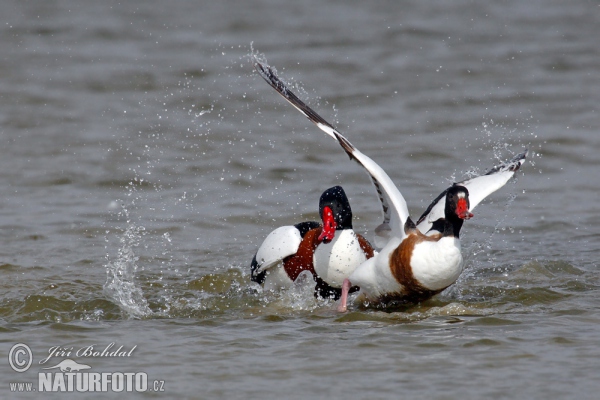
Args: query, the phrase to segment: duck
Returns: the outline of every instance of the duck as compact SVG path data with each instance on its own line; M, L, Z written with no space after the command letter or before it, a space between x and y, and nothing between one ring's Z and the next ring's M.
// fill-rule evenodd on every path
M367 172L378 194L383 213L383 221L375 230L375 245L382 248L378 253L358 266L343 282L338 312L346 312L348 295L351 287L359 287L359 298L369 304L415 303L424 301L441 292L456 282L463 269L463 260L460 243L460 232L464 222L473 217L473 209L485 198L506 184L524 162L528 153L527 149L510 160L493 168L486 173L452 185L435 198L416 223L411 219L405 199L386 172L373 160L361 152L331 124L324 119L295 95L277 76L272 68L255 57L254 65L260 76L283 97L321 130L338 142L347 155Z
M319 212L322 222L306 221L293 225L280 227L271 232L259 247L251 262L251 280L261 285L268 290L278 290L291 287L303 271L309 271L315 282L315 297L339 299L344 281L357 267L375 254L374 248L364 237L353 230L351 206L344 190L341 186L334 186L324 191L319 200ZM349 292L357 291L358 287L350 287Z

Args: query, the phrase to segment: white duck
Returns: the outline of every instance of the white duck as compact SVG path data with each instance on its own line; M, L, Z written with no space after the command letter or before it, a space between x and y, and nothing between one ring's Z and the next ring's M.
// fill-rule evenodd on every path
M309 107L287 88L270 67L255 59L255 67L261 76L280 94L311 121L340 144L346 153L363 167L369 175L379 195L384 215L383 223L376 228L376 245L383 247L379 253L363 263L344 281L338 311L343 312L347 310L347 295L351 286L360 286L360 292L371 302L404 301L422 301L442 291L454 283L462 273L463 263L460 248L459 234L464 220L473 217L471 211L486 197L504 185L525 161L527 150L505 163L492 169L486 174L455 184L440 194L427 209L416 225L410 218L405 200L390 178L380 166L353 146L339 131Z
M270 233L260 246L251 263L251 280L270 290L277 290L290 287L303 271L309 271L316 283L314 296L338 299L341 293L341 288L345 279L362 263L374 255L374 249L364 237L353 230L352 223L352 212L349 201L342 186L334 186L324 191L319 200L319 212L322 222L306 221L295 225L279 227Z

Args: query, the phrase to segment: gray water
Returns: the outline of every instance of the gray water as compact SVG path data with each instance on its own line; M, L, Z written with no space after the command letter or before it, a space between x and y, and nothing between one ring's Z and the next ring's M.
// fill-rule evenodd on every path
M139 396L181 398L431 398L435 399L596 398L600 387L600 279L598 275L600 105L600 6L594 1L412 2L385 3L297 1L217 2L85 2L71 0L44 2L14 0L0 5L0 184L0 266L1 398L34 398L41 393L11 393L10 382L37 382L43 367L56 365L67 355L39 364L54 346L75 350L89 346L134 349L129 357L69 357L94 372L146 372L150 381L164 381L164 391ZM517 178L477 208L461 234L466 269L457 283L430 301L394 310L368 309L353 305L346 315L337 314L333 301L316 301L303 284L283 293L265 293L249 282L249 263L260 242L274 227L317 218L318 197L326 187L343 184L353 206L356 230L367 235L381 222L379 203L367 176L335 143L286 103L252 70L251 55L263 55L297 93L387 171L406 198L412 215L417 216L450 182L484 171L528 146L531 155ZM9 366L7 355L15 343L27 344L34 355L31 369L19 374ZM68 398L95 398L98 393L76 393ZM45 397L62 398L64 393L44 393Z

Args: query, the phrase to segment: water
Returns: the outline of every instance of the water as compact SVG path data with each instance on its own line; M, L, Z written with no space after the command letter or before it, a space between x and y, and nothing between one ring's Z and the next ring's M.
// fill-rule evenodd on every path
M4 191L0 202L1 344L2 397L12 397L10 382L38 382L39 364L52 346L104 348L111 343L134 350L130 357L70 357L97 372L147 372L149 379L165 381L163 395L174 398L322 398L328 396L355 398L594 398L598 390L600 307L597 253L599 236L598 176L600 51L598 45L599 8L595 2L409 2L384 4L258 1L221 3L131 1L120 3L65 1L52 2L3 2L0 25L0 178ZM466 269L457 284L427 303L391 310L353 308L339 316L332 301L316 301L303 283L286 293L263 293L249 282L249 264L256 247L274 227L317 217L318 196L325 188L342 183L351 200L357 231L367 233L380 223L380 208L367 176L333 142L286 103L253 71L249 54L263 54L302 98L338 127L360 149L383 166L405 196L415 216L450 182L484 170L528 146L533 153L517 178L478 207L462 233ZM34 361L29 371L19 374L9 368L7 354L20 341L32 349ZM91 398L94 394L78 393L72 397Z

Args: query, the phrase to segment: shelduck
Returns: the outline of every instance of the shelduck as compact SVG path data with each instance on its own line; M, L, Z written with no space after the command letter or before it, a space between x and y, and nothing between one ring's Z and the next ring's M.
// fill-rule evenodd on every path
M376 245L382 247L380 252L357 267L343 282L340 303L337 311L344 312L347 308L347 298L351 287L357 286L366 300L377 303L395 301L423 301L442 291L454 283L462 273L463 263L460 246L460 231L464 221L472 217L472 210L486 197L506 184L525 161L528 151L519 154L511 160L492 169L485 174L454 184L439 195L415 224L409 215L405 199L384 170L370 158L359 151L332 125L325 120L290 91L269 66L255 59L255 67L261 76L281 95L312 122L339 143L348 156L364 168L369 175L378 193L383 211L383 223L375 229Z
M358 266L374 255L374 249L363 236L354 232L352 225L352 211L344 189L340 186L335 186L324 191L319 200L319 213L323 223L308 221L291 226L283 226L276 229L269 234L259 248L251 263L251 280L260 284L266 289L289 288L303 271L310 271L315 281L315 296L339 298L343 282Z

